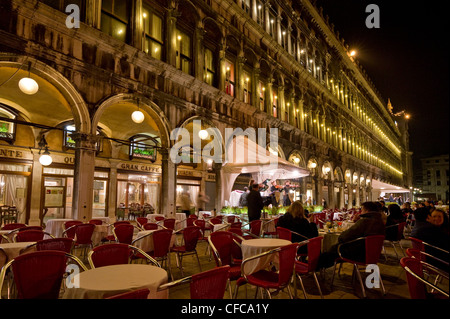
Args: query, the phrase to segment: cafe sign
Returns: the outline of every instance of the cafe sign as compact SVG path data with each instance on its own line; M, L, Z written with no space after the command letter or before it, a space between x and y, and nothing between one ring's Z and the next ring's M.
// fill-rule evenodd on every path
M119 168L125 170L130 170L143 172L152 173L161 173L161 168L158 166L154 166L136 163L120 163L118 167Z

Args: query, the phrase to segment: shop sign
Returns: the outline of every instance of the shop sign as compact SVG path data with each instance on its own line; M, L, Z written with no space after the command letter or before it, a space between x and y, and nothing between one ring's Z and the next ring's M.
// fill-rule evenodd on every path
M13 150L0 148L0 157L17 158L24 158L24 154L22 151L18 150Z
M201 172L197 172L192 170L182 170L178 169L177 171L177 175L182 176L187 176L192 177L196 176L197 177L201 177Z
M120 169L127 170L131 170L144 172L153 173L161 173L161 171L160 167L147 165L142 164L122 163L119 166Z

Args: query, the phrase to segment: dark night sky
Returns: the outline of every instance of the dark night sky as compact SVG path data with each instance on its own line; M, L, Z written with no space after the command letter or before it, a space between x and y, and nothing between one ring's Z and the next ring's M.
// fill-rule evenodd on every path
M416 1L394 0L317 0L317 7L324 7L324 16L328 14L330 23L333 23L347 44L358 52L357 58L370 77L385 101L389 98L396 112L404 110L412 115L409 124L410 148L414 153L413 158L415 162L420 157L449 154L449 88L448 51L447 47L448 37L448 12L437 2L420 4ZM380 29L367 29L365 22L368 15L365 8L369 4L376 4L380 9Z

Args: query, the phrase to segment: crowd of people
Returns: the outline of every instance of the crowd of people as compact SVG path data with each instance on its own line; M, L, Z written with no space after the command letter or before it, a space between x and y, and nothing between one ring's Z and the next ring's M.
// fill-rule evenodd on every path
M326 268L333 266L338 255L338 245L345 243L350 244L341 246L341 254L349 259L363 261L365 257L365 247L363 241L354 241L355 239L372 235L384 235L387 240L398 240L398 224L405 222L411 231L410 236L445 250L449 251L449 219L448 212L435 208L433 203L427 202L416 205L412 208L410 202L405 202L401 206L395 203L391 203L386 207L384 200L375 201L362 203L360 214L354 215L354 224L349 228L341 233L336 244L321 254L319 261L319 267ZM318 236L318 227L313 221L313 214L309 215L301 201L294 201L284 215L279 218L277 227L284 227L300 235L293 235L293 241L298 242ZM263 207L263 202L259 190L259 184L253 184L249 192L245 196L248 212L249 221L261 218L261 211ZM448 260L448 253L441 257Z

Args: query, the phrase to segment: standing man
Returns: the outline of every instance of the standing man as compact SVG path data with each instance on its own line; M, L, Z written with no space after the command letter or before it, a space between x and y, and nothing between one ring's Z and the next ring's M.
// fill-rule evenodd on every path
M259 220L261 216L261 211L263 208L263 201L259 191L259 185L255 183L256 184L253 184L250 192L247 197L248 209L248 214L249 222L253 221L254 220Z
M188 218L190 214L191 205L191 201L189 192L187 191L185 191L181 194L180 199L180 204L182 212L186 214L186 218Z
M244 187L244 193L242 193L239 199L239 207L246 207L248 206L248 202L247 198L249 193L248 188L249 187Z

